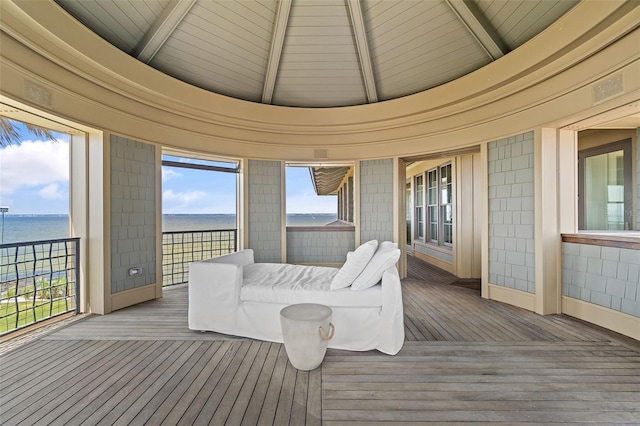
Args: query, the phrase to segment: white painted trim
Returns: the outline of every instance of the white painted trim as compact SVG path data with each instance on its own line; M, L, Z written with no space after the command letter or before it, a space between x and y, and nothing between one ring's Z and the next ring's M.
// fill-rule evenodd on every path
M80 258L79 270L80 284L80 295L79 310L83 313L88 312L89 308L88 290L88 281L89 277L88 264L88 257L89 215L88 206L89 190L88 167L88 153L89 149L88 142L88 135L82 134L80 135L71 135L70 150L69 149L70 159L69 193L70 213L70 236L80 238L79 252Z
M242 250L249 247L249 213L248 209L249 203L249 159L244 159L240 161L240 172L238 175L238 181L237 185L238 189L237 204L237 211L238 237L238 250Z
M349 11L353 32L358 54L362 74L367 97L369 103L373 103L378 102L378 98L376 84L367 39L367 33L364 22L364 19L361 7L360 0L347 0L347 4Z
M262 102L266 104L270 104L272 100L282 52L286 31L288 19L290 14L291 0L278 0L276 16L273 28L272 37L266 70L262 96Z
M577 138L577 131L569 130L559 130L558 157L558 164L563 165L558 170L559 233L572 233L578 232L578 184L577 155L578 151Z
M488 297L489 299L505 303L525 309L532 311L535 311L535 295L531 293L526 292L492 284L488 284Z
M428 263L446 271L452 274L456 274L454 273L455 268L454 264L450 263L416 250L414 247L413 255L418 258Z
M287 263L287 239L286 216L286 164L283 160L280 163L280 173L281 183L280 200L281 216L280 220L281 242L281 263Z
M495 60L505 55L509 50L504 42L497 33L480 13L476 13L475 8L471 9L469 4L462 0L445 0L463 24L478 43L491 59Z
M195 0L170 0L137 47L134 55L141 61L145 63L149 63L164 44L168 38L175 30L185 16L197 1Z
M157 283L156 283L112 294L110 298L111 312L133 305L147 301L152 300L156 298L156 291Z
M360 184L361 186L361 179L360 175L361 171L361 161L355 161L354 168L354 211L354 231L355 239L354 243L356 248L360 246L361 242L361 222L360 213L361 191Z
M88 204L89 218L88 261L89 269L88 286L89 308L91 313L104 314L111 312L111 269L110 212L110 134L106 132L91 132L89 136L88 170L89 182L89 195Z
M488 143L481 144L480 161L480 181L481 191L480 195L481 213L482 218L481 221L481 296L484 298L489 298L489 223L488 186Z
M163 260L163 245L162 216L162 147L155 144L155 205L156 235L156 266L155 271L156 275L155 298L161 298L163 295L163 270L162 266Z
M472 273L473 278L482 278L482 256L481 252L483 228L482 221L482 214L477 214L482 211L482 181L483 183L482 176L481 157L480 152L473 154L473 189L474 193L473 212L473 251L474 255Z
M640 318L577 299L566 296L562 296L562 313L600 326L633 338L640 341Z
M397 157L393 157L393 218L394 222L393 231L393 239L397 244L401 252L399 261L397 265L400 278L405 278L407 275L406 242L406 204L405 200L406 170L406 165L405 161Z

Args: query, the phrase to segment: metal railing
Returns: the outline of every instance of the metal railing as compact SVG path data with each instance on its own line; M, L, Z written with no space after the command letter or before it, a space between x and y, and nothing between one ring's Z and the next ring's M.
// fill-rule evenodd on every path
M69 238L4 244L0 244L0 336L53 317L70 312L78 312L80 283L79 276L79 238Z
M237 251L237 229L227 229L225 230L208 230L163 232L163 259L162 263L163 279L163 287L188 282L188 266L190 262L206 259Z

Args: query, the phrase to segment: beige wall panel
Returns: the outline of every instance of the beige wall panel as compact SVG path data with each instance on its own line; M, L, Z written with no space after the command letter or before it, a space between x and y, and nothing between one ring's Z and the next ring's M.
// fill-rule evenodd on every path
M561 256L560 217L558 193L559 181L558 146L560 139L559 130L544 128L535 132L535 153L534 157L535 167L535 291L535 311L540 314L556 314L561 312L560 298L561 294Z
M454 233L456 242L455 249L456 275L460 278L480 278L480 267L478 256L481 250L479 237L481 224L480 215L475 214L477 210L475 207L478 196L475 192L479 185L478 179L479 175L476 164L479 154L456 157L456 212Z

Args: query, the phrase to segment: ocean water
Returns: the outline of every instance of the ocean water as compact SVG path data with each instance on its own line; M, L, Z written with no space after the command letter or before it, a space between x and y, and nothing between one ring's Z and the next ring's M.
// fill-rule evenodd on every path
M4 218L4 227L0 224L0 232L3 232L2 243L10 243L69 238L69 217L65 215L14 215L6 214ZM236 218L234 214L206 214L204 215L163 215L163 231L209 230L214 229L236 229ZM337 220L337 214L289 214L287 218L287 226L322 226Z

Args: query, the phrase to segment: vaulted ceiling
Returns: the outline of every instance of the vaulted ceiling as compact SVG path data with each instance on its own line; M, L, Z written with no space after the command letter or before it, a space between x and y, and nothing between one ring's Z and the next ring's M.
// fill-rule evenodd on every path
M458 78L500 58L530 40L573 7L578 0L254 0L55 0L59 5L94 32L121 50L160 71L183 81L213 92L254 102L295 107L328 107L356 105L383 101L416 93Z

